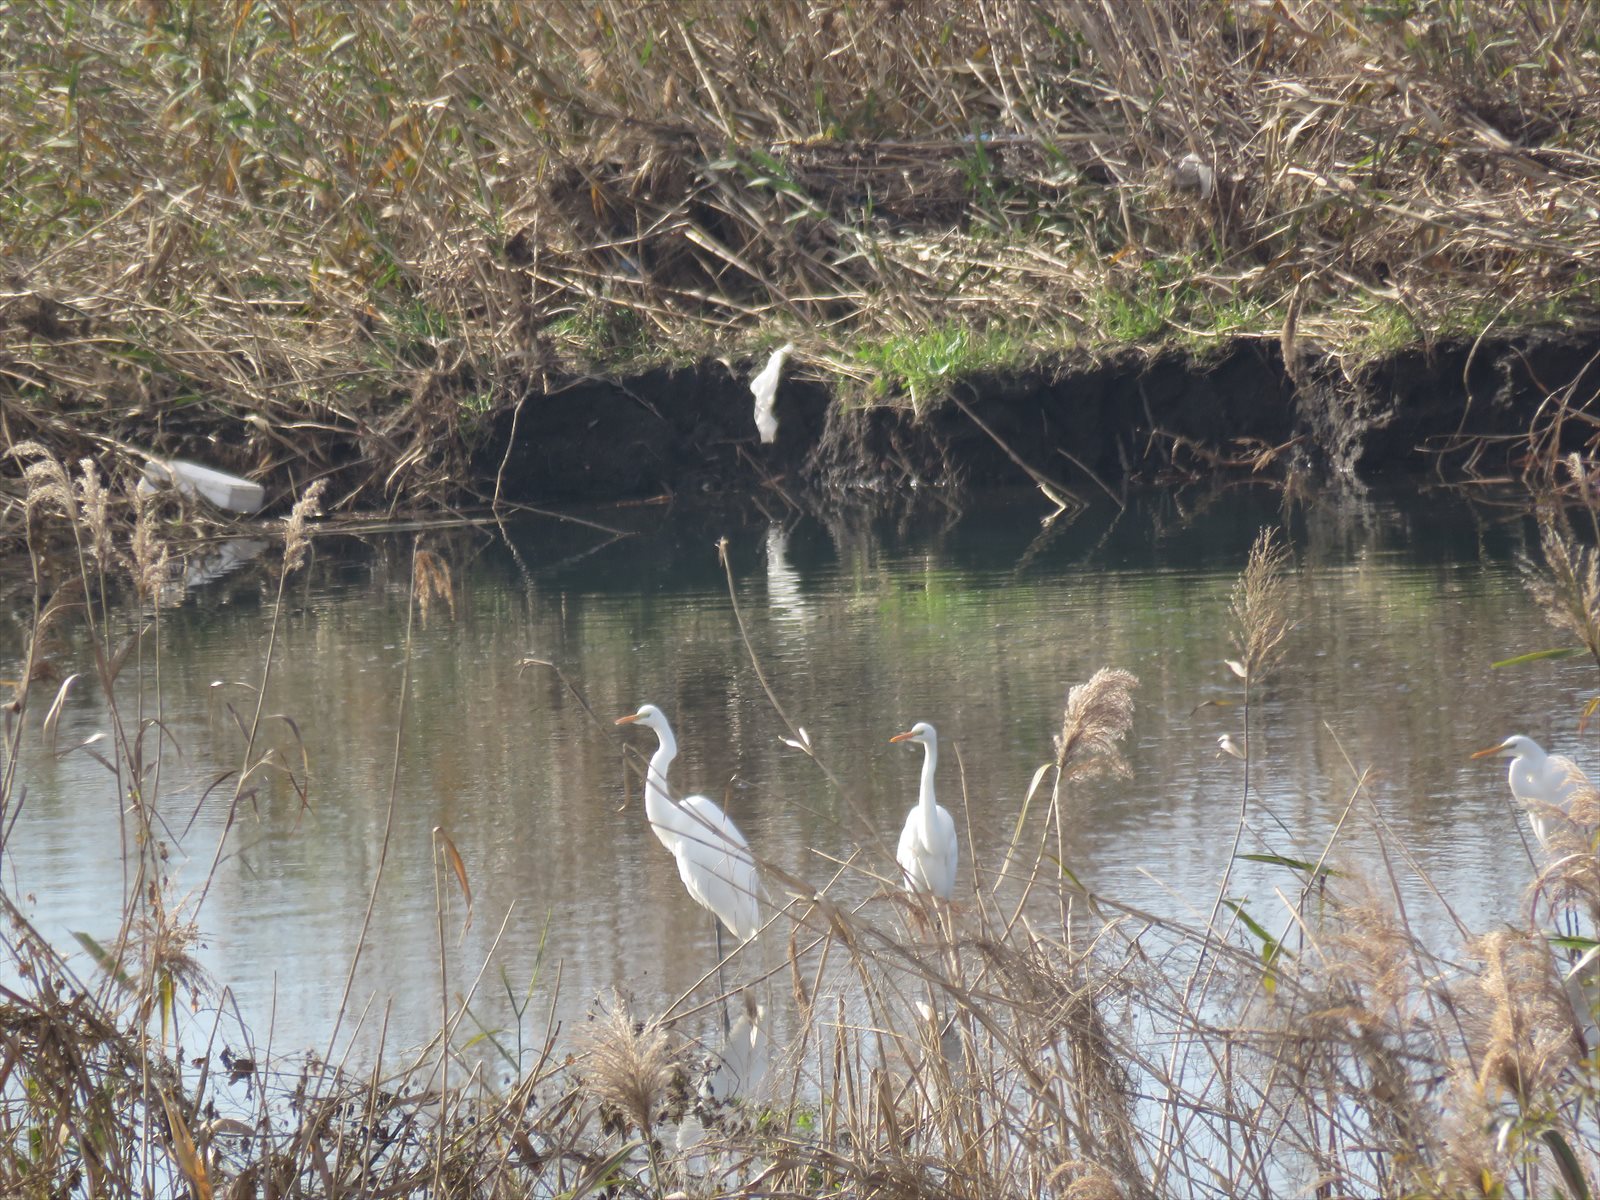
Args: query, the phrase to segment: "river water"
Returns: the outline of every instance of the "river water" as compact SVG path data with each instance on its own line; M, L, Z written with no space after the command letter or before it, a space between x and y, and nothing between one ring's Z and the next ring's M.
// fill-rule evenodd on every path
M672 783L723 801L763 858L848 900L871 893L915 793L921 752L887 740L922 719L942 735L940 796L961 829L963 884L998 870L1031 775L1048 758L1068 687L1109 665L1140 676L1128 780L1099 781L1076 792L1066 865L1096 892L1179 917L1208 910L1234 832L1242 766L1216 747L1240 722L1231 672L1229 594L1259 528L1286 526L1294 543L1293 632L1252 719L1254 812L1244 851L1317 856L1365 770L1364 793L1446 900L1477 925L1515 918L1531 869L1499 764L1468 761L1468 752L1520 731L1584 759L1578 710L1600 681L1580 659L1492 670L1492 661L1564 643L1532 608L1513 560L1536 546L1532 523L1519 512L1441 492L1289 504L1266 487L1207 495L1153 494L1042 529L1037 496L990 496L820 521L754 507L644 506L586 513L630 537L545 518L505 529L324 537L285 593L264 713L260 745L309 781L304 801L285 772L259 771L237 812L203 903L198 898L223 833L238 766L273 623L277 551L244 544L172 588L159 619L160 650L118 684L125 713L137 696L165 725L160 776L145 785L163 816L172 903L196 918L212 987L201 1007L222 1006L276 1053L328 1048L360 933L368 925L338 1043L392 1055L429 1039L445 1006L478 986L457 1042L484 1028L507 1042L542 1035L549 1012L569 1026L614 986L658 1012L695 984L712 961L712 928L648 829L621 747L654 748L650 734L611 725L646 700L667 712L682 744ZM108 728L105 698L85 679L67 699L52 756L37 733L48 699L33 703L17 777L27 795L6 847L3 885L86 976L94 969L73 935L114 936L126 885L116 780L79 743ZM715 543L724 536L750 644L778 698L844 783L843 794L790 745L742 644ZM411 553L420 545L448 570L451 593L408 621ZM1377 871L1371 810L1359 805L1340 853ZM1283 870L1246 861L1233 890L1267 905ZM61 673L88 668L81 636L55 649ZM473 895L470 926L460 884L434 830L452 842ZM1402 887L1425 898L1430 887L1403 871ZM21 656L20 622L4 650ZM859 871L837 866L859 848Z

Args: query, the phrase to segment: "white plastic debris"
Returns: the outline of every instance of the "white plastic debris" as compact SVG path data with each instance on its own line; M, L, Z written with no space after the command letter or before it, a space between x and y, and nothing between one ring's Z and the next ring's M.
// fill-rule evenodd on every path
M169 462L151 459L146 465L137 490L141 494L150 494L162 487L174 487L184 495L202 498L224 510L245 515L256 513L265 503L265 490L258 483L196 464L176 460Z
M751 381L750 387L755 399L754 418L762 443L769 444L775 440L778 423L774 410L775 397L784 362L795 349L794 343L786 343L772 353L763 369Z

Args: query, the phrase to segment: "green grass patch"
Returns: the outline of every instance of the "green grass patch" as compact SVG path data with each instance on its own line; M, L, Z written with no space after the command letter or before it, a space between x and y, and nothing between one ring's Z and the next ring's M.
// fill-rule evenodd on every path
M1170 256L1150 259L1132 271L1113 276L1105 285L1087 295L1085 315L1101 340L1116 344L1148 344L1198 328L1223 335L1251 323L1251 315L1266 307L1266 300L1232 294L1219 305L1212 301L1197 281L1198 263L1190 256Z
M556 319L547 326L545 332L552 338L564 343L568 353L598 369L638 366L651 357L651 349L643 319L638 312L626 307L594 301Z
M1364 311L1358 309L1359 328L1350 340L1350 346L1358 357L1374 357L1395 351L1419 341L1424 333L1409 310L1395 301L1375 298Z
M1028 344L1013 332L995 327L979 331L962 326L940 325L919 334L892 335L875 342L862 343L855 349L854 360L874 373L868 389L870 399L882 399L896 395L906 395L917 409L948 391L958 380L983 372L1020 366L1028 357Z

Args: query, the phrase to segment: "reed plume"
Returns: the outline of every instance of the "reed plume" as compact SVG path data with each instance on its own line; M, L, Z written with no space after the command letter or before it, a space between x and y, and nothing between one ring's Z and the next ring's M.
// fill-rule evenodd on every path
M1387 1023L1403 1026L1409 1019L1419 993L1413 955L1413 935L1392 903L1386 901L1356 876L1347 876L1336 911L1336 921L1320 933L1321 962L1328 978L1362 999L1362 1024L1369 1026Z
M1539 543L1543 567L1524 556L1519 562L1525 586L1551 626L1577 635L1596 662L1600 665L1600 556L1594 547L1580 545L1563 510L1552 504L1546 504L1539 511Z
M156 497L151 494L135 494L135 522L130 541L131 558L128 563L136 594L143 600L154 599L165 577L169 554L167 546L158 534L155 521Z
M1048 1181L1052 1187L1060 1187L1064 1181L1065 1187L1058 1193L1064 1200L1124 1200L1124 1193L1109 1174L1091 1162L1073 1160L1062 1164L1049 1174Z
M1074 685L1069 691L1060 732L1055 738L1056 764L1064 778L1080 779L1098 775L1126 778L1132 773L1120 750L1120 745L1131 729L1133 714L1132 690L1140 685L1138 678L1130 672L1119 668L1101 668L1085 683Z
M291 573L303 566L310 538L307 528L308 519L321 514L320 500L326 485L325 479L318 479L309 485L293 506L284 526L284 574Z
M1472 948L1485 965L1473 982L1477 1003L1468 1002L1482 1024L1483 1041L1476 1080L1487 1097L1499 1090L1508 1093L1525 1108L1555 1094L1574 1058L1576 1044L1571 1008L1555 975L1553 959L1543 938L1528 930L1501 929L1480 937Z
M1260 532L1252 546L1245 569L1236 583L1230 601L1230 612L1235 624L1235 647L1240 655L1236 669L1245 679L1257 679L1277 664L1282 654L1282 644L1292 625L1288 615L1288 570L1291 564L1290 554L1275 529L1268 527Z
M109 569L113 561L113 546L110 519L110 495L101 480L96 463L86 456L79 463L80 473L77 485L77 495L83 516L83 523L90 535L90 548L97 566L102 571Z
M1412 1182L1415 1192L1423 1196L1451 1197L1506 1195L1507 1158L1493 1136L1497 1116L1470 1071L1461 1070L1454 1074L1444 1095L1442 1119L1439 1123L1439 1154L1430 1176L1417 1172Z
M75 493L66 469L49 449L37 442L29 441L16 444L8 454L24 463L22 470L26 513L30 519L39 511L52 506L70 522L76 523L78 515Z
M586 1029L583 1085L601 1107L603 1122L620 1126L618 1132L625 1133L630 1126L649 1139L657 1108L665 1102L676 1078L683 1074L682 1065L668 1035L657 1021L636 1022L620 997L613 997L610 1006Z

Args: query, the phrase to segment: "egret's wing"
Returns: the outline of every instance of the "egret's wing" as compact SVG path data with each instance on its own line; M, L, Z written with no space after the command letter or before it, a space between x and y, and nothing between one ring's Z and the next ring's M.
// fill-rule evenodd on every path
M741 940L748 940L760 927L758 899L759 879L747 840L716 803L703 796L690 796L681 803L683 822L675 852L682 882L695 900L711 911Z
M939 828L942 880L945 886L942 893L947 898L954 889L957 873L959 857L958 839L954 820L949 812L940 806L937 811L937 823Z
M714 801L704 795L691 795L680 802L680 809L688 816L679 833L688 838L701 837L705 840L719 842L726 841L741 849L748 849L749 843L730 818Z
M914 889L922 882L920 855L919 820L919 810L914 806L907 814L897 846L896 861L902 872L901 885Z
M1542 847L1549 853L1570 850L1570 845L1555 845L1559 841L1570 843L1572 831L1586 843L1592 841L1593 829L1586 819L1593 813L1596 799L1594 786L1583 771L1568 756L1552 755L1546 759L1539 781L1545 795L1539 800L1523 800L1530 824Z
M936 805L931 829L924 829L920 807L915 807L908 813L897 850L897 861L904 874L903 885L913 890L924 889L948 900L954 885L958 854L954 822L947 810Z

